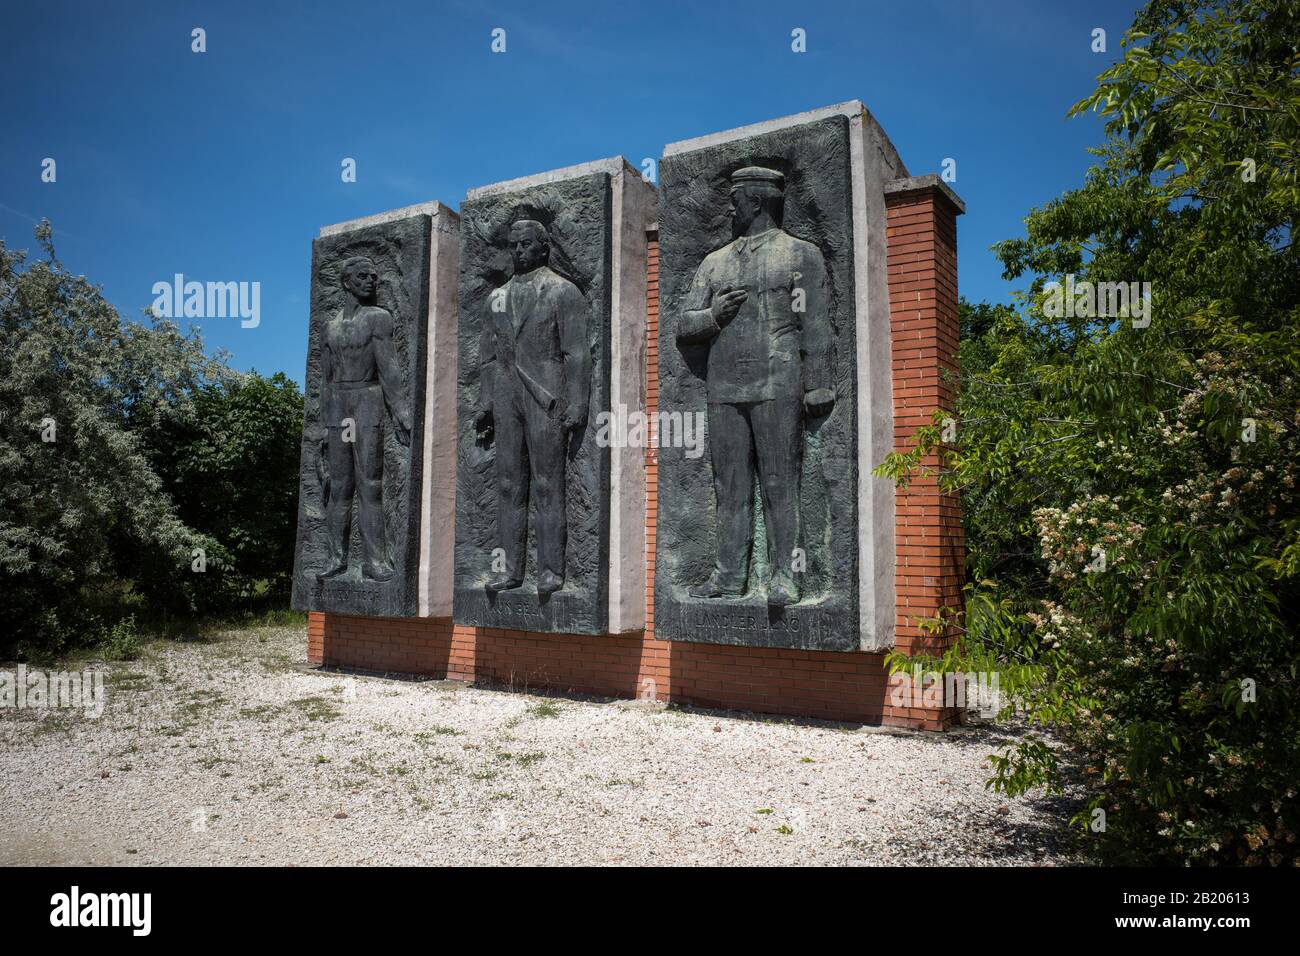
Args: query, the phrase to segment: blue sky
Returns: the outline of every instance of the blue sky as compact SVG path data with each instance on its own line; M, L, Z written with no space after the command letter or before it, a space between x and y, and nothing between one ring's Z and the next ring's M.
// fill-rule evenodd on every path
M666 143L855 98L863 100L893 140L913 174L935 172L951 156L968 213L959 220L959 287L967 298L1007 301L1014 286L1003 281L989 244L1021 234L1023 213L1079 183L1102 130L1094 117L1066 121L1066 109L1093 89L1096 76L1115 60L1136 3L920 0L907 2L689 3L342 2L205 4L180 2L11 4L0 39L0 81L5 135L0 138L0 237L9 247L34 249L33 222L50 218L59 256L72 271L90 276L125 315L136 319L153 300L152 285L181 272L187 279L261 282L261 324L250 330L231 318L199 322L207 346L229 350L233 366L303 379L311 241L320 226L432 198L457 208L467 188L621 153L637 166ZM791 29L806 30L808 52L791 53ZM357 160L357 183L341 182L342 158ZM505 28L507 53L490 52L491 30ZM207 53L191 53L191 29L206 30ZM1107 53L1091 52L1091 31L1107 30ZM45 157L57 161L57 182L40 181Z

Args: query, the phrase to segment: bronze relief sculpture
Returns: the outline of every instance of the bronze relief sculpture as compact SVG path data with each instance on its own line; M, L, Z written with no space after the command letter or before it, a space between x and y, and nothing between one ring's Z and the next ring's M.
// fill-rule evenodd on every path
M520 588L524 582L530 496L535 498L536 592L542 600L564 587L567 532L566 509L566 453L571 436L584 430L589 412L591 369L587 302L575 284L549 268L550 238L542 222L522 218L509 226L509 248L514 271L509 281L491 292L482 321L480 352L480 401L474 422L481 441L496 444L497 533L504 566L489 578L484 587L492 593Z
M610 406L613 249L611 164L598 163L472 189L461 207L457 468L453 620L459 624L541 632L601 634L608 624L610 592L611 448L599 439L597 423Z
M393 576L384 541L382 429L386 410L401 444L410 445L411 410L402 392L400 371L392 348L393 321L390 312L376 304L379 275L372 259L362 256L347 259L340 268L341 282L347 298L343 308L325 324L322 333L321 392L321 426L324 431L328 481L326 487L326 523L331 564L317 576L324 580L347 573L354 494L358 496L362 577L384 583Z
M777 170L746 166L731 175L730 204L734 239L705 258L694 275L677 328L679 344L705 344L708 350L706 378L708 429L718 521L715 567L707 580L688 589L695 598L738 597L746 592L753 535L753 484L757 473L768 536L767 602L776 607L796 603L801 595L795 572L800 544L800 489L805 419L826 416L834 406L833 341L827 309L826 268L819 248L784 231L784 175Z
M432 218L418 210L407 216L328 226L313 243L312 276L293 600L295 608L344 614L400 616L417 613L422 511L421 500L426 453L424 438Z
M857 650L861 645L860 583L865 572L886 586L885 577L859 562L862 541L889 547L884 538L862 537L860 502L874 502L874 479L858 441L863 399L871 395L868 433L890 431L888 381L861 377L859 348L888 342L888 306L881 314L886 338L861 338L868 315L858 307L885 286L885 275L866 271L868 238L880 243L868 205L877 202L863 170L854 173L854 138L868 120L854 104L844 105L667 145L659 170L659 414L703 416L707 424L703 456L661 442L658 452L654 599L656 636L667 640L825 650ZM872 504L872 527L887 516Z

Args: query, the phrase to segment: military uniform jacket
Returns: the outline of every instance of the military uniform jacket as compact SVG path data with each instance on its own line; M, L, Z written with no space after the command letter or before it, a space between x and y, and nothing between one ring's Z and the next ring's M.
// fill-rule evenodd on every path
M491 409L495 401L522 390L537 402L540 392L555 397L555 417L561 417L568 406L584 414L588 408L591 370L588 302L576 286L544 265L522 276L514 276L488 297L480 342L480 409ZM538 389L526 388L522 377L527 376Z
M755 236L738 238L708 255L699 266L685 301L677 338L684 344L709 342L707 385L708 401L734 403L764 401L776 398L802 398L805 392L820 388L833 388L832 343L825 263L818 248L775 227ZM734 318L720 329L710 311L715 297L725 292L744 289L749 295ZM802 290L803 311L796 311L797 290Z

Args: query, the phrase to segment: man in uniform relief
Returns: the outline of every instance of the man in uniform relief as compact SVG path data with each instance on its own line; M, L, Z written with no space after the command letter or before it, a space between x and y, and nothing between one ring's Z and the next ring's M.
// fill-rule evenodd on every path
M677 335L680 346L707 345L706 377L708 428L718 519L717 559L708 580L688 590L696 598L738 597L746 593L753 534L753 484L757 467L769 553L768 605L783 606L797 602L801 593L793 570L800 539L800 491L805 419L827 415L834 405L833 338L828 313L826 267L819 248L782 230L785 180L780 171L748 166L732 174L730 196L734 239L702 260L687 296Z

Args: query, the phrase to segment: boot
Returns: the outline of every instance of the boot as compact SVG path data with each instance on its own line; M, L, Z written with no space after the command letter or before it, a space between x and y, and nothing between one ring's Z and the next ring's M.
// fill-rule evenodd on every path
M520 587L523 582L521 578L512 576L509 572L502 571L495 574L488 580L485 586L487 591L494 593L514 589Z
M316 574L317 580L322 581L328 580L345 574L348 570L346 561L334 563L330 568Z
M544 570L538 575L537 592L540 598L546 598L563 587L563 578L549 570Z
M705 583L688 588L689 596L699 598L737 597L742 595L744 591L744 586L743 582L738 585L728 581L715 569Z
M784 570L779 570L772 575L769 582L767 603L771 606L782 607L799 602L799 589L792 575Z

